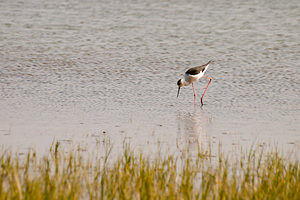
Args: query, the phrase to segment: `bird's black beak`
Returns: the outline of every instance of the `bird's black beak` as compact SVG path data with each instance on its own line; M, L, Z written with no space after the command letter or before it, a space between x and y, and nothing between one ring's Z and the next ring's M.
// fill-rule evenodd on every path
M178 98L180 90L180 87L178 87L178 89L177 98Z

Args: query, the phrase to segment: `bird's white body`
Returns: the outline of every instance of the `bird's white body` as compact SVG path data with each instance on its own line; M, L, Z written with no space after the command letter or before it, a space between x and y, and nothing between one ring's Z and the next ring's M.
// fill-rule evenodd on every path
M183 79L182 80L183 86L187 86L194 82L198 81L198 80L205 74L201 72L202 73L200 73L196 75L185 74Z

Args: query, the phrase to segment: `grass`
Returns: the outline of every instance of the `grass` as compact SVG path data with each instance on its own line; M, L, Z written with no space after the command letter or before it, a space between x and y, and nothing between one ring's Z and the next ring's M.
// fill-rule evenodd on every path
M281 157L277 150L266 152L259 150L250 151L246 156L242 153L234 158L229 158L220 153L216 158L212 158L211 153L200 149L197 156L189 157L188 153L184 157L153 155L135 154L129 146L125 146L123 153L116 159L110 161L109 156L110 149L107 149L105 158L87 157L78 151L64 152L60 147L59 143L56 143L45 157L38 157L34 151L29 152L24 156L14 155L6 150L0 154L0 199L118 199L300 199L300 170L298 161Z

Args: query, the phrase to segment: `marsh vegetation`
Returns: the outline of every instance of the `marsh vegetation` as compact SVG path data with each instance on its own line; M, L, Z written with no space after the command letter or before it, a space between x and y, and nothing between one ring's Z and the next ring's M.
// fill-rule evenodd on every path
M129 145L124 145L123 153L118 158L110 160L110 148L106 148L105 157L83 156L82 152L77 150L67 151L62 150L59 143L55 143L50 149L48 154L44 156L39 156L32 150L23 155L13 154L8 151L2 151L0 159L1 164L0 171L0 199L300 199L300 170L298 160L287 156L281 156L278 150L267 151L257 148L245 154L241 151L232 157L223 155L221 149L216 157L212 156L210 150L203 150L199 148L198 154L191 156L187 151L180 156L168 155L149 155L134 152Z

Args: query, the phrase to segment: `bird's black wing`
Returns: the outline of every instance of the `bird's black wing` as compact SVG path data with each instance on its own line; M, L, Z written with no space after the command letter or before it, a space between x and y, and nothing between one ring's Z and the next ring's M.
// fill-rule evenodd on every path
M201 71L205 69L205 66L197 66L199 67L195 67L191 68L184 73L191 75L196 75L200 73Z
M209 61L209 62L201 66L199 66L191 68L184 73L191 75L196 75L200 73L202 71L204 71L207 65L210 64L211 61Z

